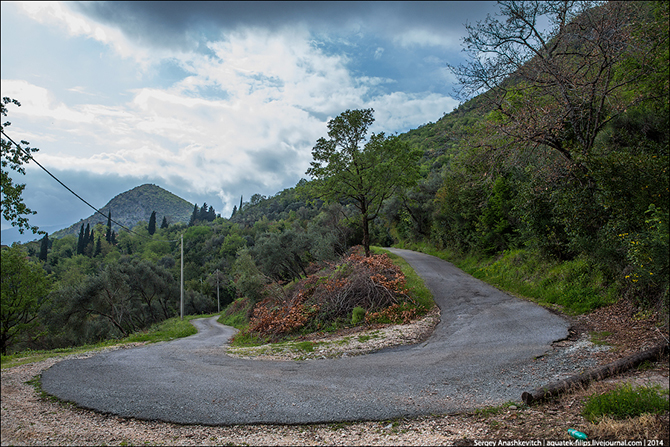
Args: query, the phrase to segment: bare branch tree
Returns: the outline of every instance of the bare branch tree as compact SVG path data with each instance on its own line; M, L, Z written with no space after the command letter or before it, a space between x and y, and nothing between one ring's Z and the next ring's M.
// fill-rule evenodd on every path
M464 39L465 49L471 60L464 65L450 67L462 84L461 96L470 97L481 93L486 106L491 112L487 125L502 145L513 143L518 146L529 148L545 145L559 152L572 165L588 172L588 161L597 136L610 121L630 107L647 98L630 93L630 86L649 74L644 61L654 59L654 51L661 43L639 45L640 41L631 38L633 30L632 25L640 8L635 2L541 1L519 2L500 2L501 15L467 26L468 36ZM637 70L622 70L622 63L633 56L639 61Z

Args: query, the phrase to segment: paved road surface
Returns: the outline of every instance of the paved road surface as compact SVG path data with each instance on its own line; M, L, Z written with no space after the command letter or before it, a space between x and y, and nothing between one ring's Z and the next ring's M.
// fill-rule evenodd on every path
M442 312L442 319L429 339L424 344L386 350L363 356L336 359L281 362L236 359L225 356L223 348L234 329L218 324L214 318L193 321L200 333L184 339L99 354L86 359L61 361L42 374L42 386L46 392L84 407L121 416L181 423L221 425L256 423L292 424L360 420L382 420L406 416L454 412L483 405L497 405L511 400L518 401L522 392L545 383L561 371L532 371L533 358L546 352L553 341L567 337L569 325L567 321L534 304L512 297L464 273L451 264L434 257L405 250L391 249L408 261L425 280Z

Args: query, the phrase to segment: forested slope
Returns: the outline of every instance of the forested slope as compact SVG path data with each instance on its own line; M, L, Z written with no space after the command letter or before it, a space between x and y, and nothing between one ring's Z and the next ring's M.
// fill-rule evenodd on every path
M371 243L381 246L398 245L442 252L460 260L469 255L473 272L507 287L513 280L526 287L517 293L536 294L539 301L561 305L566 312L585 312L623 298L658 317L667 330L669 258L669 213L668 2L608 2L595 8L563 10L564 2L533 4L503 4L503 21L480 24L496 31L495 40L486 40L477 25L471 25L466 46L476 52L494 47L505 50L482 62L491 66L468 65L454 69L470 92L463 104L437 121L398 136L399 141L421 151L416 185L398 190L384 205L370 226ZM179 312L180 236L184 235L184 272L187 313L216 312L217 280L222 304L233 303L253 316L253 305L269 297L280 301L290 295L290 287L337 260L363 238L360 215L353 200L323 201L313 180L304 180L270 198L255 194L229 217L190 221L193 205L175 200L173 224L150 235L145 224L135 227L136 234L120 232L116 241L100 240L100 248L77 255L77 238L72 235L46 241L43 251L38 241L16 248L28 254L34 264L43 253L43 271L50 274L50 294L36 298L28 314L32 316L10 349L64 346L120 336ZM541 11L520 8L543 8L554 7L553 33L539 40L524 42L525 50L506 41L509 35L540 36L522 31ZM137 195L137 209L127 209L136 219L148 221L154 203ZM95 233L105 234L105 226L97 226Z

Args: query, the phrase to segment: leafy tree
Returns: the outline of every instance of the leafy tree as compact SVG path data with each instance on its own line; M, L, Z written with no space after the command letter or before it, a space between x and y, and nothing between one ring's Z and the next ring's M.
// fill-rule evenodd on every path
M328 139L320 138L311 152L315 161L307 171L315 180L314 190L325 200L352 200L360 213L363 232L362 243L367 257L370 253L370 222L376 218L385 200L402 188L414 185L418 178L419 151L411 149L396 137L386 137L384 133L374 134L366 141L366 135L369 127L374 121L372 108L364 110L348 110L328 122Z
M246 297L254 304L261 301L265 295L265 287L270 282L266 276L259 270L248 250L242 250L237 257L234 268L235 278L235 285L237 292L240 297Z
M125 259L121 264L121 270L127 277L131 293L137 302L133 307L136 311L135 313L141 312L142 316L136 315L136 320L139 320L141 325L145 327L155 322L175 316L176 312L179 294L179 288L176 281L166 269L148 261L135 259L131 260Z
M224 240L219 251L220 255L230 258L234 258L238 250L246 246L246 241L240 234L235 232L232 232L226 235Z
M131 297L128 277L122 272L117 264L110 264L98 275L89 277L78 292L73 297L70 303L72 314L78 314L80 320L86 321L87 316L97 315L104 318L115 327L122 336L126 336L139 328L132 319L131 305L132 295Z
M148 231L149 235L153 235L155 233L156 229L156 213L157 212L153 211L150 217L148 225Z
M29 142L23 140L19 142L24 146L20 149L10 141L8 136L8 139L1 138L1 155L0 166L2 215L5 220L11 223L12 226L16 226L21 234L27 229L34 233L38 233L38 227L29 224L28 216L37 213L28 208L23 201L22 194L25 188L26 184L15 184L9 175L8 167L20 174L25 175L25 170L22 165L29 162L32 157L31 154L38 151L40 149L28 147ZM10 104L21 105L17 100L6 97L3 97L0 103L0 113L3 117L7 116L7 110L6 105ZM0 125L0 130L5 137L5 128L12 124L8 121Z
M49 290L49 281L43 268L39 265L28 260L26 254L18 248L9 248L3 250L1 258L1 285L0 340L2 344L2 354L6 354L9 347L23 335L38 324L38 311Z
M306 268L312 259L311 252L312 242L302 229L298 227L298 231L290 229L277 233L265 233L260 236L252 250L259 263L258 267L268 276L277 281L289 281L300 278L302 275L307 276Z

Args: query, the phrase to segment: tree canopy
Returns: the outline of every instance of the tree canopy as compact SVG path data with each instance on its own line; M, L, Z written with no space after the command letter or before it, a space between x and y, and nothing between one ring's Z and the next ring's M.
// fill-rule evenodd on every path
M409 145L401 141L395 136L387 137L383 132L366 137L369 127L374 121L372 108L363 110L348 110L328 122L328 139L320 137L312 151L314 160L306 173L316 180L314 187L316 192L326 201L341 200L352 200L360 213L363 235L362 244L368 257L370 252L370 238L369 223L376 218L384 202L402 188L414 185L419 177L418 165L421 155L419 151L410 149Z
M6 354L8 348L17 338L21 337L38 324L38 311L46 296L49 291L49 281L45 272L39 264L29 261L23 251L17 248L3 249L1 260L2 264L1 275L1 299L0 338L2 345L2 354Z
M26 175L23 165L31 160L31 153L36 152L40 149L29 147L29 142L21 140L23 147L20 149L8 139L1 138L1 167L0 171L2 204L2 215L5 220L16 226L21 234L27 229L38 234L38 227L29 224L28 216L37 213L27 207L23 201L22 194L26 185L14 183L7 168L15 171L20 174ZM18 100L7 97L3 97L0 103L0 112L3 118L9 113L6 105L13 104L17 106L21 105ZM5 136L5 129L12 124L7 120L0 127L3 136Z

